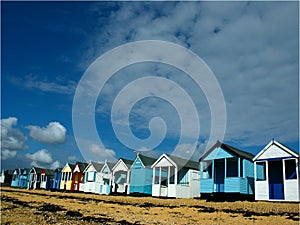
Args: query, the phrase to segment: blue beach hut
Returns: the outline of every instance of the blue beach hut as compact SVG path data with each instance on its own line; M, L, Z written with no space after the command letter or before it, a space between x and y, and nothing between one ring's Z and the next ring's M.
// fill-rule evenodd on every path
M254 166L252 161L253 155L244 151L238 149L226 144L217 141L217 143L204 153L200 159L200 191L201 197L219 197L227 199L242 198L253 198L254 194Z
M60 184L62 172L61 173L62 168L56 168L54 171L53 182L51 188L53 190L60 190Z

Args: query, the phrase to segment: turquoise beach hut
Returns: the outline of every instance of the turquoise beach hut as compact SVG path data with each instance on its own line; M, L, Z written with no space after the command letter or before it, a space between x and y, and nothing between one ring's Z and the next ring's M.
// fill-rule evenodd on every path
M247 198L251 199L254 198L254 165L252 161L253 155L244 151L238 149L226 144L217 141L217 143L204 153L200 159L200 191L201 197L218 197L232 200L236 198L242 199Z
M28 168L24 168L26 169L22 170L22 172L20 176L20 186L18 187L22 188L26 188L28 187L29 173L28 175L29 171L29 170Z
M11 187L20 187L20 176L23 172L23 170L19 169L15 169L12 176Z
M152 195L152 188L153 170L151 167L152 165L157 159L142 155L143 154L137 153L137 155L131 167L130 180L130 194L139 194Z

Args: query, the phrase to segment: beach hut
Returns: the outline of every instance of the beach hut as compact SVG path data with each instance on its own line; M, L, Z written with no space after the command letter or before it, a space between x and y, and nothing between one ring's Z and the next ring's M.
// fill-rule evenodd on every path
M3 184L5 180L5 173L4 169L1 170L0 179L0 183L2 183Z
M117 193L129 194L129 187L130 172L130 168L133 162L132 160L124 159L125 158L120 158L117 162L112 169L112 192Z
M76 162L75 166L72 172L72 178L71 191L84 191L84 181L83 172L88 165L88 163L80 162Z
M74 170L75 166L75 165L67 163L66 164L61 171L61 177L60 186L60 190L69 191L71 190L72 184L72 171Z
M56 168L54 171L53 182L51 188L53 190L60 190L60 186L62 171L61 173L62 169L63 168Z
M131 167L130 178L130 194L139 194L152 195L152 186L153 170L151 167L157 159L158 158L154 158L143 155L139 153L137 153L137 155Z
M54 171L55 170L47 169L41 169L40 178L40 188L43 189L50 190L53 185Z
M20 176L20 188L28 188L29 172L30 169L26 168L25 168Z
M252 159L253 155L252 154L238 149L226 144L216 141L218 142L200 157L200 182L201 184L200 189L201 197L208 197L208 196L224 198L228 200L236 198L241 199L247 198L252 199L254 196L254 171Z
M38 167L32 167L29 172L28 187L28 189L39 189L41 184L41 174L43 169Z
M200 188L199 165L197 162L166 154L162 154L154 163L151 167L153 169L152 192L152 196L159 197L187 198L200 197L199 188Z
M104 164L102 163L100 163L90 162L85 169L83 173L84 173L85 183L84 188L84 192L91 193L99 193L100 191L100 180L102 180L101 175L101 170Z
M5 170L4 173L4 181L3 185L10 186L11 186L12 178L14 171L15 170Z
M11 187L19 187L20 185L20 175L22 174L23 170L19 169L15 169L12 176Z
M278 201L300 201L299 186L300 181L299 178L299 153L298 153L277 141L272 139L253 159L254 163L255 175L255 200Z
M101 194L105 194L107 195L111 193L112 185L112 169L114 165L114 163L112 163L105 161L105 162L101 170L100 188L99 193Z

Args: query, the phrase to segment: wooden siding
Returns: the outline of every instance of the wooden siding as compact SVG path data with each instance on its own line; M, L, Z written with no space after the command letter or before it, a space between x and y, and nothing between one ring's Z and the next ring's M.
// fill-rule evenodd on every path
M200 179L200 193L213 193L213 186L214 188L213 180L212 178L209 178L205 179Z
M225 150L220 147L217 147L204 157L200 163L200 193L212 193L216 192L233 193L247 194L251 195L254 194L254 173L253 162L245 158L233 156Z
M152 192L152 180L153 172L151 168L137 167L136 167L133 165L130 176L130 193L135 193L150 194L151 196Z
M244 164L244 176L242 177L246 178L247 183L245 184L247 188L247 193L245 194L254 194L254 166L253 162L252 162L248 160L242 160L244 161L243 166Z
M52 189L60 190L61 175L61 171L57 170L56 170L54 174Z

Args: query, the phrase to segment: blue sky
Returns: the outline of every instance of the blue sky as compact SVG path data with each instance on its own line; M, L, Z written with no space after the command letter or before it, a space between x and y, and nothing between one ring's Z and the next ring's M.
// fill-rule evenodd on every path
M119 140L114 131L111 121L112 104L122 88L138 79L148 76L155 76L169 79L179 84L193 100L199 117L199 122L191 120L185 124L189 129L184 142L180 143L180 115L172 104L166 100L155 96L149 97L136 102L129 115L129 121L124 121L123 113L117 114L119 127L129 126L136 137L143 139L150 135L149 122L153 117L161 117L167 126L166 137L156 146L154 151L144 151L145 154L158 155L164 152L172 153L175 148L179 149L176 155L183 156L194 148L193 159L198 159L207 146L212 119L209 104L203 92L188 75L173 67L160 63L143 63L129 66L117 72L109 80L100 94L94 111L90 112L94 118L102 146L93 139L89 139L89 128L85 132L85 146L83 150L77 146L72 121L72 106L77 85L93 61L111 49L130 42L145 40L161 40L175 43L189 49L202 58L212 71L220 86L224 97L227 115L224 142L255 154L259 151L273 138L297 151L299 142L299 2L94 2L1 2L1 129L1 166L5 168L26 167L33 165L53 168L75 160L113 161L121 157L134 158L134 150L144 150L150 147L141 145L135 149L131 149ZM122 102L125 108L137 96L141 96L146 87L133 85ZM153 87L162 93L171 90L163 83L154 80ZM180 103L178 107L186 108L186 101L176 92L172 93L173 99ZM188 138L200 125L200 134L197 141ZM153 127L154 135L161 134L161 127Z

